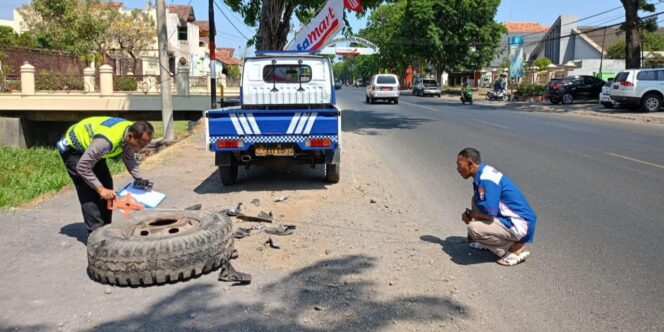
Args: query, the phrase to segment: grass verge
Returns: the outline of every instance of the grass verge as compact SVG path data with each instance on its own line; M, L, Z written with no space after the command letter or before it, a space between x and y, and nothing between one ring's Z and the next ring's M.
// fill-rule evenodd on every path
M0 210L22 205L43 195L55 193L72 182L67 173L58 151L54 148L41 147L26 149L21 149L5 147L0 147ZM189 121L174 121L175 138L179 139L189 134ZM125 171L125 167L120 157L107 160L111 174L117 174ZM154 139L163 137L163 128L161 120L152 122L155 129Z
M0 147L0 209L18 206L28 202L42 195L53 193L58 191L63 187L72 183L67 173L61 158L57 150L53 148L46 148L42 147L26 149ZM121 159L112 159L107 161L109 168L114 175L125 170L124 165Z

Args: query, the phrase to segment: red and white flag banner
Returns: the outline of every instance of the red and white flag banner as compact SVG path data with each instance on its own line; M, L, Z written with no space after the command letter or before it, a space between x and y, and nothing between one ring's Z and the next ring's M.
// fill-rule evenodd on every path
M306 51L322 49L330 39L340 32L344 25L343 15L344 7L343 0L329 0L318 15L315 16L297 35L294 40L286 50Z
M344 0L344 6L345 8L358 13L362 13L363 11L362 7L361 0Z

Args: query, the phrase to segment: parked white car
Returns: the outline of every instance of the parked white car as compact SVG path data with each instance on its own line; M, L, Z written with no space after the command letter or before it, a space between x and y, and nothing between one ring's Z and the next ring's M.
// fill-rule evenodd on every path
M395 104L398 104L399 94L400 96L398 78L395 74L378 74L372 76L368 82L365 92L366 100L367 103L372 104L378 100L386 100Z
M649 68L647 69L630 69L619 72L614 79L610 93L610 97L616 102L630 106L639 106L644 112L652 112L659 111L662 106L664 98L664 68Z
M606 108L612 108L618 104L612 99L610 95L611 89L613 83L613 79L609 79L609 81L603 86L601 91L599 95L599 103L605 107Z

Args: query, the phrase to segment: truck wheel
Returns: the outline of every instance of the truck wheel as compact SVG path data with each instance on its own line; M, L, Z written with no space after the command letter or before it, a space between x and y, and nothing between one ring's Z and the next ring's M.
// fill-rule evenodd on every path
M394 104L398 104L399 102L398 98L394 99Z
M325 166L325 170L326 180L328 183L338 183L340 179L340 164L326 164Z
M238 176L238 165L234 163L233 162L231 166L219 166L219 172L221 183L226 186L235 184L237 180Z
M657 95L658 94L652 93L648 93L642 98L641 105L641 109L645 112L653 112L657 111L661 108L662 104L662 98Z
M145 211L135 212L125 221L116 222L100 228L90 235L87 242L88 260L88 272L91 278L99 282L122 286L145 286L185 280L214 270L228 263L233 253L232 225L229 218L225 215L203 211L183 211L174 212Z
M365 101L368 105L370 102L370 101L369 97L365 95Z

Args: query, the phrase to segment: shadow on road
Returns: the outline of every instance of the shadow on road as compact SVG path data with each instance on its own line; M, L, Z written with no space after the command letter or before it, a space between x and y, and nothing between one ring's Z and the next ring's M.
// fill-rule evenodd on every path
M324 260L296 271L276 282L257 289L257 294L239 301L222 299L226 294L237 295L222 291L222 284L191 285L176 292L145 309L130 316L98 325L93 331L155 330L272 331L331 331L356 330L377 330L395 324L399 321L422 322L429 326L433 323L442 324L454 319L462 319L471 314L468 309L447 297L433 296L403 296L387 300L380 300L373 282L356 276L365 275L375 264L375 258L362 255L357 255L334 259Z
M238 181L233 186L225 186L221 184L218 171L211 173L201 184L194 188L194 192L198 194L213 194L243 191L287 190L311 190L324 189L327 184L324 177L324 165L318 165L313 169L308 165L291 165L289 166L277 164L276 165L264 166L259 165L251 167L248 171L241 166L239 170Z
M443 251L448 254L453 262L460 265L469 265L492 262L493 264L498 258L492 253L486 250L477 250L469 248L465 238L458 236L451 236L444 240L432 235L424 235L419 238L423 241L441 245Z
M428 119L406 116L384 112L365 110L344 109L342 112L342 130L346 132L352 132L363 135L379 135L377 130L386 129L414 129L418 127L420 123L431 120Z
M62 234L74 238L85 245L87 244L87 236L88 238L87 226L83 223L74 223L63 226L60 230L60 234Z

